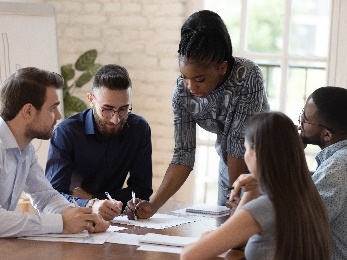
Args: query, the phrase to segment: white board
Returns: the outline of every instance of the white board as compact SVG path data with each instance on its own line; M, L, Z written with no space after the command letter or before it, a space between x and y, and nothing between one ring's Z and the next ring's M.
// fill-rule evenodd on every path
M38 3L22 3L0 2L0 84L17 69L32 66L60 73L58 58L56 28L56 20L54 7L50 4ZM40 164L45 167L47 156L49 141L33 140L33 143L36 149ZM62 95L60 92L60 98L62 101ZM59 110L62 111L62 105Z

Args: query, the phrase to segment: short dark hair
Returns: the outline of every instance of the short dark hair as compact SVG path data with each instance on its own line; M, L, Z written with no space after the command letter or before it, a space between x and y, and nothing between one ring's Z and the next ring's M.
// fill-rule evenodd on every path
M181 38L178 51L180 57L197 61L204 63L215 62L220 63L227 60L229 66L231 69L235 61L231 54L233 53L231 40L226 25L218 14L212 11L207 10L203 10L194 13L185 21L181 29Z
M319 120L319 123L328 127L335 133L347 133L347 89L339 87L328 86L316 89L311 95L312 100L317 108L316 116Z
M53 87L57 89L63 88L64 80L61 75L57 74L57 73L33 67L20 68L8 78L3 84L0 95L0 115L5 121L9 121L15 118L24 105L30 103L38 110L40 110L46 99L46 91L47 87Z
M113 64L109 64L103 66L98 69L94 78L93 89L98 89L102 87L105 87L111 90L125 90L132 87L132 85L131 80L127 71L124 67L117 65Z

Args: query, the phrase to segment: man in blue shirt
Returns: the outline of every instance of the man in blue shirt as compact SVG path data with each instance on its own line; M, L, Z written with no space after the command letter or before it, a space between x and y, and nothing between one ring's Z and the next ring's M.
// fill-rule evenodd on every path
M300 135L305 147L308 144L318 145L322 150L316 155L317 169L313 174L312 179L315 184L320 195L324 202L329 218L332 235L333 260L343 260L347 258L347 174L347 89L331 86L319 88L314 91L308 98L300 116L298 130L301 131ZM254 187L256 183L251 175L241 175L233 185L234 188L232 194L237 194L241 188L246 191ZM233 202L234 196L232 196L227 206L231 208L237 206Z
M92 213L92 209L75 207L53 188L44 176L43 170L38 162L34 147L29 143L35 138L46 140L50 138L55 124L61 117L58 107L59 103L57 90L63 87L63 79L59 74L31 67L19 69L2 84L0 96L0 225L0 237L15 237L51 233L78 233L84 230L91 232L102 232L108 228L109 223L103 220L101 216ZM30 196L33 206L39 211L40 215L14 212L22 192Z
M299 118L299 130L301 130L301 137L304 144L309 144L318 145L322 150L316 155L317 168L312 177L313 180L325 204L329 216L332 233L333 247L333 259L347 259L347 180L347 89L335 87L323 87L314 91L308 98L305 106Z
M148 200L152 192L152 166L151 157L152 151L150 127L144 118L131 113L131 81L125 68L117 65L105 65L99 69L95 75L92 92L86 95L91 108L75 115L61 122L54 131L51 140L46 168L46 176L54 188L60 192L70 201L75 197L78 205L93 208L93 212L99 213L104 219L109 220L120 214L122 206L130 199L133 191L137 197ZM106 198L105 192L109 193L112 200ZM127 186L123 187L126 180Z

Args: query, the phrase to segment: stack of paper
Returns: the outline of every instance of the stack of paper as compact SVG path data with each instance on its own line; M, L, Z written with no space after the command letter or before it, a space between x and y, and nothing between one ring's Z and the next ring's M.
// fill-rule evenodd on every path
M200 204L190 207L186 208L186 212L191 213L205 214L214 215L221 215L228 214L230 209L225 206L223 206L208 204Z
M199 238L191 237L174 236L166 235L151 233L147 233L147 234L141 237L139 241L140 241L140 243L152 244L161 245L166 245L179 247L183 247L189 244L196 242Z
M159 229L163 229L179 225L196 221L196 220L189 218L182 217L171 215L165 214L161 214L155 213L151 218L147 219L130 220L125 216L119 216L113 219L111 222L121 224L133 225L148 228Z
M141 245L138 249L138 250L149 251L166 252L171 253L175 253L179 254L183 252L183 247L192 243L196 242L199 238L191 237L171 236L152 233L146 233L148 234L142 236L139 240L141 244ZM228 251L218 256L220 257L224 257L227 255Z

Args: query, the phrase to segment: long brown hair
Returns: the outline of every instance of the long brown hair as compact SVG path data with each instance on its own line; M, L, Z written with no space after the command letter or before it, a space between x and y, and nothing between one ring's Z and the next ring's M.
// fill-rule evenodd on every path
M268 195L274 207L276 220L276 243L275 259L320 259L325 260L331 258L331 239L330 226L323 202L310 176L300 138L297 130L291 119L281 112L269 112L257 114L250 119L247 125L245 133L245 138L255 150L256 154L258 179L261 190Z

